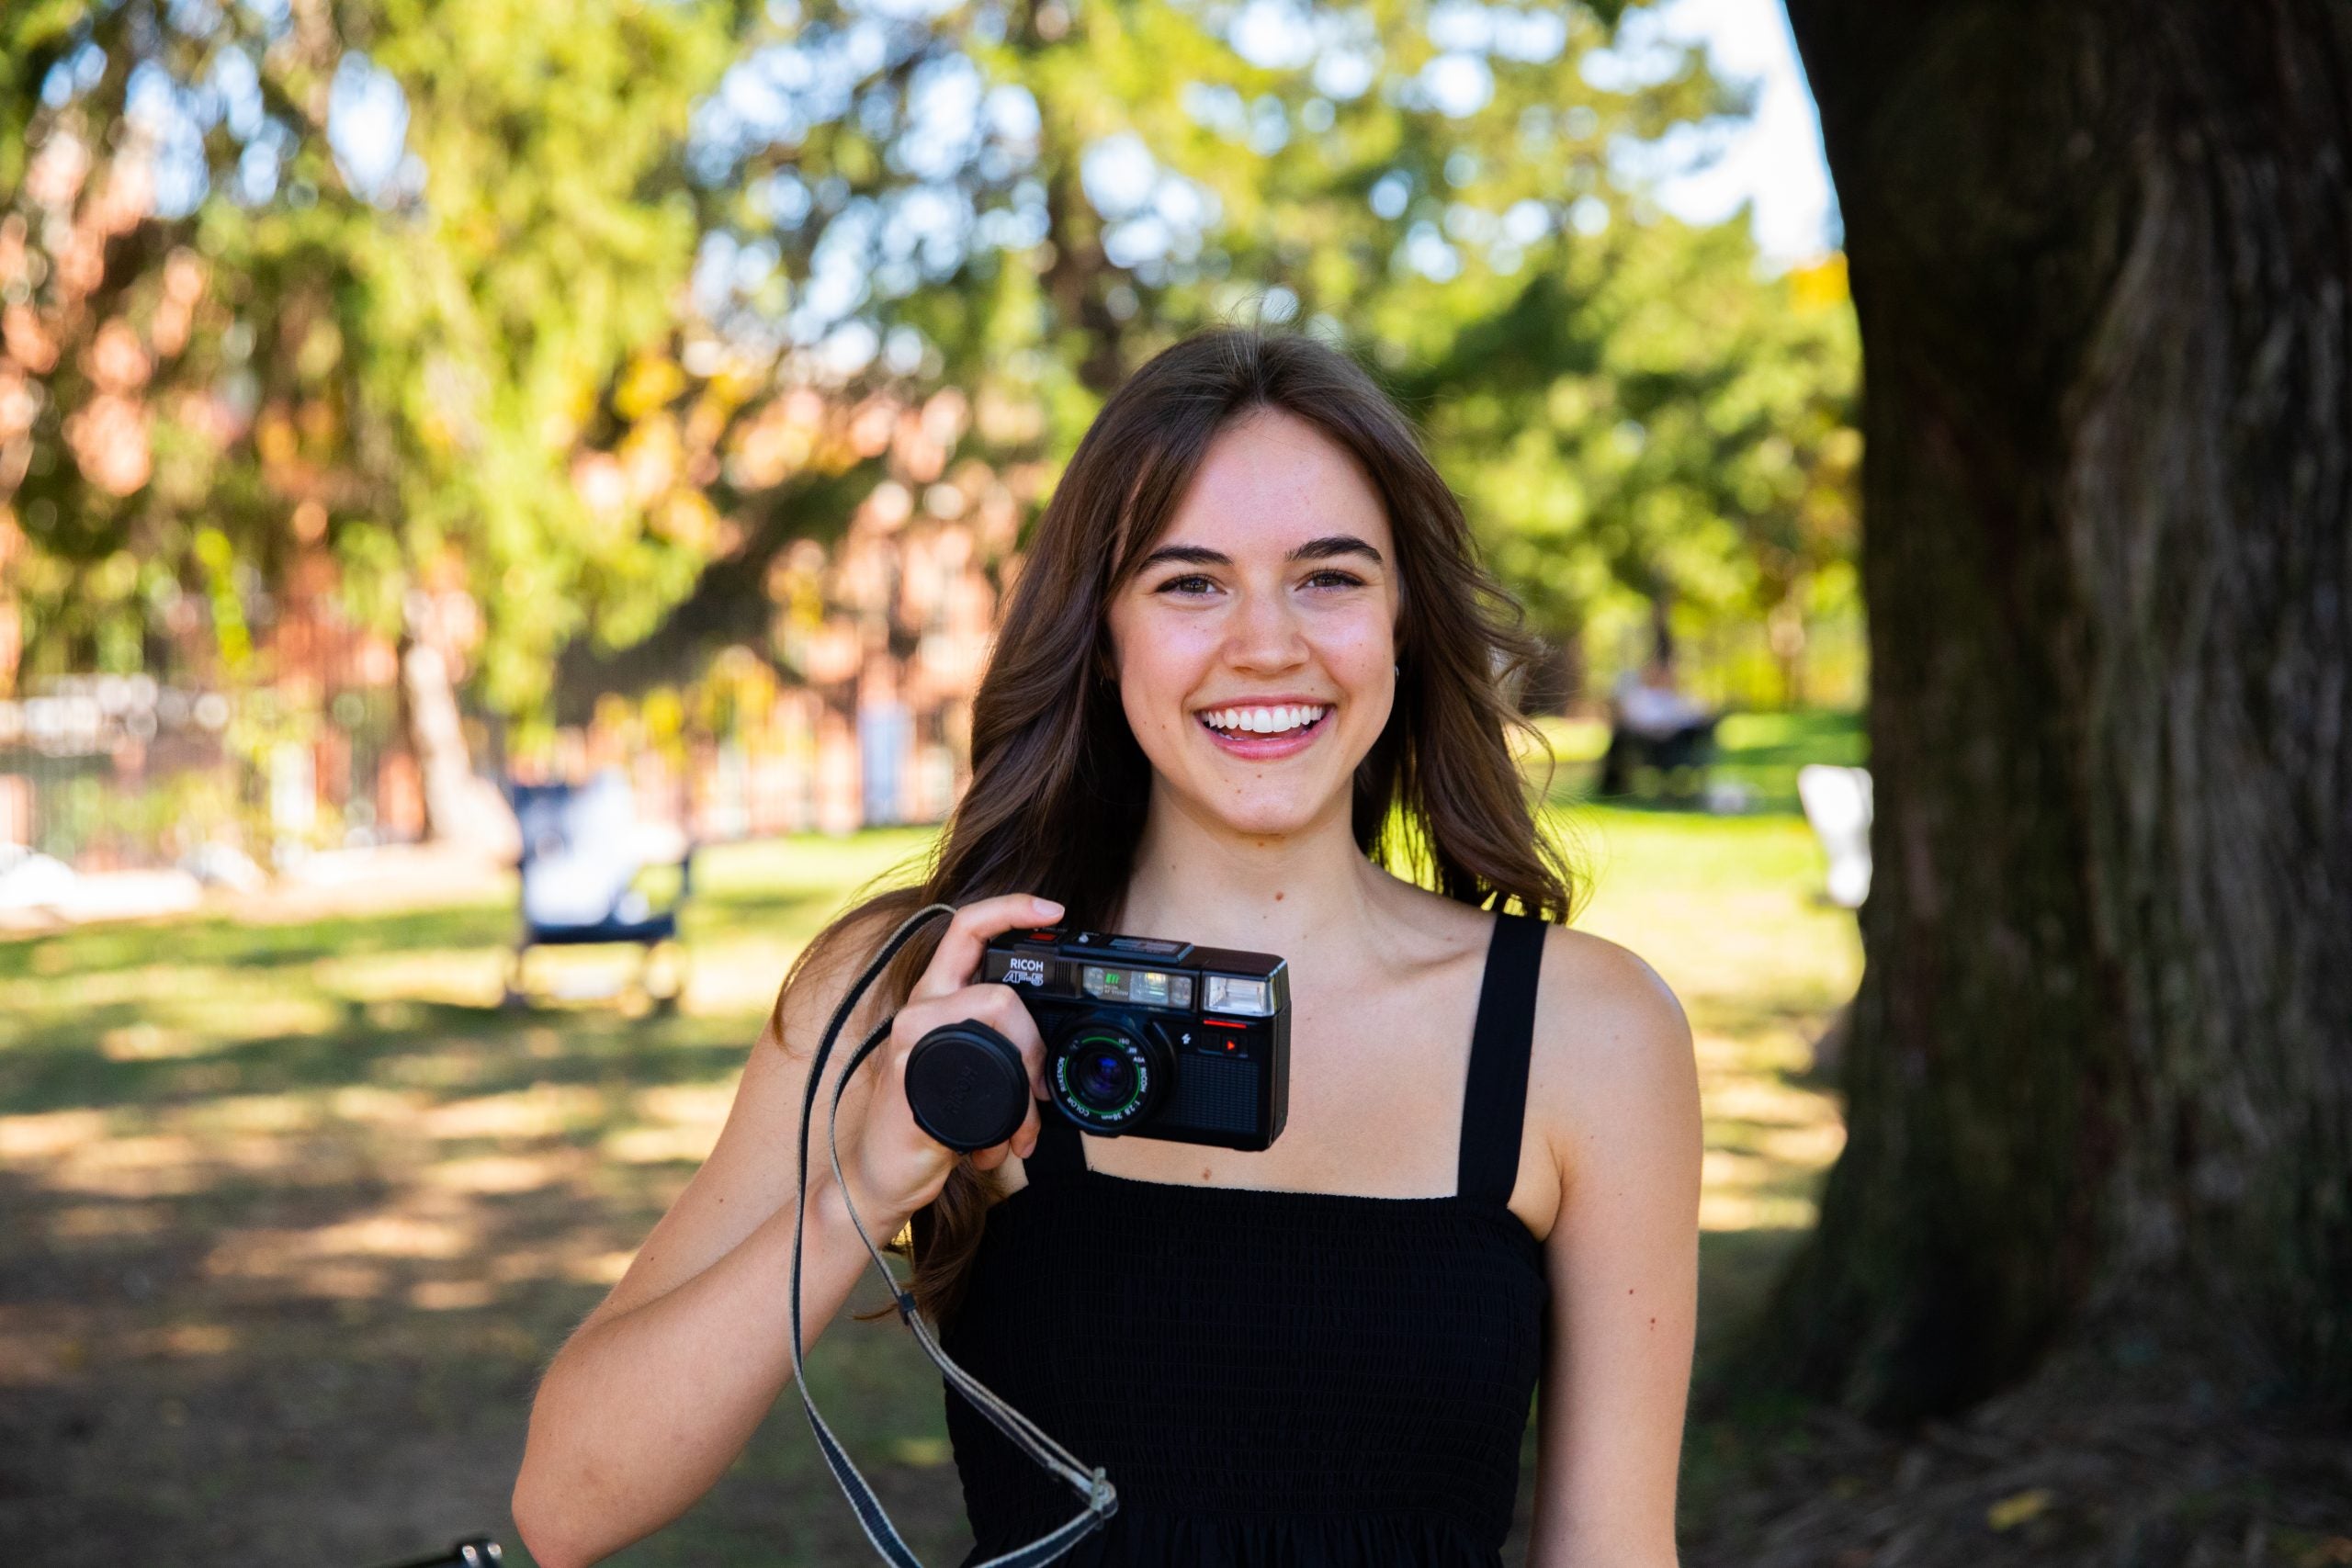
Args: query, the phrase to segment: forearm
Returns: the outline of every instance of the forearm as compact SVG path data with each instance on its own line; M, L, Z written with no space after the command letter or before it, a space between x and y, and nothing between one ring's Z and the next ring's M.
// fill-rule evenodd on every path
M515 1518L541 1568L573 1568L600 1559L670 1523L707 1492L736 1457L791 1378L788 1307L793 1214L787 1205L705 1270L653 1301L583 1325L555 1358L537 1392L514 1497ZM804 1348L814 1344L872 1263L827 1172L812 1181L803 1258ZM877 1244L897 1229L900 1217L860 1210Z

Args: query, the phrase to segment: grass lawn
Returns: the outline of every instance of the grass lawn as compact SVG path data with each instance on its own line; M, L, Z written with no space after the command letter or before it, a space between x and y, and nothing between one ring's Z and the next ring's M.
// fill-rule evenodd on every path
M83 930L0 944L0 1532L11 1563L311 1562L364 1568L485 1529L526 1562L505 1506L537 1371L609 1283L717 1134L737 1074L791 955L858 884L924 848L928 829L718 846L697 858L688 1002L676 1015L643 1017L592 1001L509 1014L494 1006L514 916L511 886L436 909L272 926L207 920ZM1808 1043L1860 977L1853 918L1815 901L1822 862L1803 822L1784 809L1720 819L1645 808L1586 808L1564 795L1556 820L1577 846L1593 885L1584 926L1642 953L1683 998L1698 1038L1708 1113L1702 1356L1715 1352L1811 1214L1813 1192L1841 1136L1833 1103L1804 1077ZM967 1542L934 1372L895 1324L841 1322L812 1357L814 1392L926 1562L954 1562ZM673 1528L613 1561L631 1565L867 1562L872 1556L787 1397L716 1491ZM1795 725L1736 757L1770 806L1792 804L1794 756L1837 753L1840 730ZM617 960L573 951L543 955L555 984Z

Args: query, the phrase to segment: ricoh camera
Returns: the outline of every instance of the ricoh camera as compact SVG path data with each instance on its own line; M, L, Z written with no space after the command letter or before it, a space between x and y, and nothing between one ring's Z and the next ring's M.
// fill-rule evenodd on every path
M1290 1016L1287 964L1282 957L1162 939L1053 929L1003 932L987 943L978 980L1013 987L1035 1022L1046 1047L1044 1078L1052 1106L1082 1130L1256 1151L1270 1147L1286 1122ZM940 1143L965 1152L1001 1144L1019 1129L1032 1094L1017 1046L987 1024L969 1019L929 1031L909 1054L905 1089L916 1123Z

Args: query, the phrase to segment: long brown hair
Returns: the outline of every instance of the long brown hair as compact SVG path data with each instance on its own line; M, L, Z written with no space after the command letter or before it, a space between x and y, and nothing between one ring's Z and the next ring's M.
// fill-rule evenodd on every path
M786 976L786 990L814 955L857 932L875 942L919 907L1022 892L1057 899L1073 927L1115 930L1144 824L1152 773L1120 706L1109 649L1106 607L1166 526L1217 433L1243 415L1270 407L1308 422L1357 460L1388 511L1400 579L1396 698L1388 723L1353 774L1352 833L1367 856L1454 900L1568 920L1580 886L1564 852L1536 828L1507 737L1512 726L1531 731L1511 695L1541 648L1523 629L1523 615L1480 564L1460 504L1424 454L1413 424L1357 362L1305 334L1223 326L1196 333L1153 356L1114 393L1081 439L1035 531L975 699L970 781L917 883L859 898L811 942ZM952 1314L989 1205L1001 1191L994 1176L959 1159L941 1192L910 1224L916 1302L934 1323ZM944 918L935 918L876 981L889 1008L901 1005L935 950Z

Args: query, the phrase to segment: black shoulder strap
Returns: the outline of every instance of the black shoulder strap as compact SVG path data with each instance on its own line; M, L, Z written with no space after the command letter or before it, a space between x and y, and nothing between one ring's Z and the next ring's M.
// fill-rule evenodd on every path
M1498 912L1489 946L1474 1028L1464 1106L1457 1177L1457 1193L1507 1203L1518 1172L1538 979L1548 923L1529 915Z
M1040 1133L1035 1145L1023 1164L1023 1175L1028 1180L1074 1179L1087 1169L1079 1127L1047 1102L1039 1102Z

